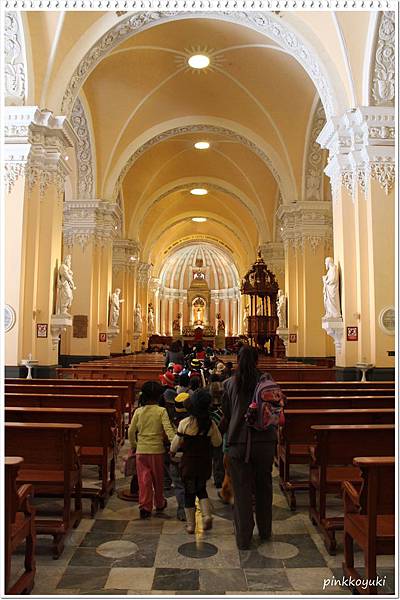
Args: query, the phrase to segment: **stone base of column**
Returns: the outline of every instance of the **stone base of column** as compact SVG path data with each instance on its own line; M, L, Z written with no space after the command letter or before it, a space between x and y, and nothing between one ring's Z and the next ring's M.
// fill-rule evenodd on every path
M107 330L107 337L108 345L111 347L113 340L119 335L120 331L120 329L116 326L109 326Z
M72 327L72 316L67 314L62 314L60 315L52 315L50 323L50 331L53 345L53 349L56 349L58 344L60 334L65 331L67 327Z
M289 329L287 328L278 328L276 331L276 333L283 342L285 347L286 355L288 352L289 332Z

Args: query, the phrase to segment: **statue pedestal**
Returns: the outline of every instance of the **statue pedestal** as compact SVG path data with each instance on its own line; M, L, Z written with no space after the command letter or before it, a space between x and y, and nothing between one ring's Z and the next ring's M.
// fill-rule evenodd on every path
M133 346L134 352L138 352L140 348L139 347L139 343L140 335L142 335L138 333L134 333L133 336Z
M342 346L344 329L343 321L343 317L322 317L322 327L326 332L330 336L333 338L335 345L336 351L340 351Z
M276 331L276 333L283 342L285 347L286 354L286 356L288 351L289 333L289 329L287 328L278 328Z
M65 331L67 327L72 327L72 316L66 313L59 315L52 315L50 322L50 331L53 345L53 349L56 349L58 344L60 334Z
M107 341L109 346L111 347L113 339L115 339L119 334L120 330L118 326L114 326L112 325L108 327L107 332Z
M225 349L225 329L219 329L215 338L215 347L218 349Z

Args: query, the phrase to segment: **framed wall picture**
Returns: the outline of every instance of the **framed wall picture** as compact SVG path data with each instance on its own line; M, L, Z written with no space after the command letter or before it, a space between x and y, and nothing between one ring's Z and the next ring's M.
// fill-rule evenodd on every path
M47 338L48 336L48 324L46 323L37 323L36 326L36 337L39 338Z
M107 342L107 334L105 333L99 333L99 342Z
M73 338L88 338L88 315L73 315Z
M349 326L345 329L347 329L347 341L358 341L358 327L356 326Z
M297 343L297 335L296 333L292 333L290 334L289 335L289 342L292 343Z

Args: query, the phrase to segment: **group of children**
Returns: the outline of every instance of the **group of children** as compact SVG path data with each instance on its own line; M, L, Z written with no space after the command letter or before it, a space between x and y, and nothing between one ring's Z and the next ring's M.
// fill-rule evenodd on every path
M129 442L136 455L136 470L138 486L140 517L145 520L150 517L154 506L156 512L161 512L168 506L164 494L164 480L166 473L172 481L177 502L177 519L187 522L186 528L188 533L195 533L195 503L197 497L203 519L203 529L212 528L211 510L206 487L207 481L213 473L216 487L221 487L224 476L221 430L223 418L221 407L222 381L232 373L232 366L217 362L212 368L204 368L204 360L191 355L189 363L169 363L166 372L160 376L160 382L148 381L142 387L139 402L128 431Z

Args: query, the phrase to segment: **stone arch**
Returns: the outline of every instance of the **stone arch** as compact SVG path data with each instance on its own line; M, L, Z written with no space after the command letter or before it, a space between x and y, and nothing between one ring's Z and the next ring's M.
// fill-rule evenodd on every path
M71 115L71 122L77 136L75 147L77 163L77 180L76 199L93 199L96 195L96 178L94 137L91 131L91 127L89 121L88 108L85 102L78 96L75 101Z
M325 111L319 98L316 98L317 102L314 104L313 109L310 115L310 119L304 156L303 178L302 191L302 199L307 201L312 200L323 201L324 152L324 151L318 143L317 139L323 128L326 122Z
M4 39L4 50L5 54L4 63L4 94L5 104L9 106L22 106L26 105L28 94L28 85L27 60L24 31L20 13L15 11L6 11L5 16Z
M369 56L371 63L369 91L369 104L377 106L395 106L395 90L396 86L395 77L395 11L382 11L379 18L376 29L376 35L374 48L372 56Z

